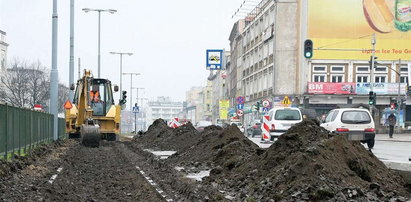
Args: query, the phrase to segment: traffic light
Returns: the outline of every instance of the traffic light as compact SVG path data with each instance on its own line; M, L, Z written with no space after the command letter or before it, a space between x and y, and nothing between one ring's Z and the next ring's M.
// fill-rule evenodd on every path
M372 91L370 91L369 94L369 105L376 105L376 93Z
M391 100L390 107L392 110L397 110L398 104L397 106L397 102L395 100Z
M376 60L379 58L375 56L374 55L374 59L373 61L372 56L370 56L369 64L370 66L370 70L372 65L372 60L374 63L374 68L376 68L378 64Z
M304 57L310 59L308 58L312 58L313 54L313 44L312 40L308 39L306 41L305 39L304 46Z
M256 110L259 111L260 107L260 103L261 105L260 101L257 101Z

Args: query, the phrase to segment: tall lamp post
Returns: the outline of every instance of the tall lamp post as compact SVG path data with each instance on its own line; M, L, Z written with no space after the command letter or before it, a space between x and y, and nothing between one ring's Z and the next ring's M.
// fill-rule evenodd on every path
M122 56L125 55L125 54L130 56L134 54L133 53L119 52L110 52L110 54L115 54L120 55L120 92L122 92L122 73L123 75L122 70Z
M136 88L132 88L132 89L136 89L137 91L136 98L136 102L138 106L138 93L139 89L142 90L146 89L144 88L134 87ZM135 112L135 124L136 124L135 128L137 129L137 115ZM136 129L135 131L137 131Z
M133 75L140 75L140 73L123 73L123 75L130 75L130 112L132 112L132 91L133 87L132 83L133 79L132 80Z
M86 8L81 9L86 13L92 11L98 12L98 78L101 78L100 75L101 60L100 51L100 32L101 12L108 12L112 14L113 14L118 11L114 9L98 9Z

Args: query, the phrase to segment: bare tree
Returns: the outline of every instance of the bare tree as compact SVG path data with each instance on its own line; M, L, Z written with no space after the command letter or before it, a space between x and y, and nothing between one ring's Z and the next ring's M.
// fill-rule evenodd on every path
M46 67L45 67L38 61L29 65L24 61L17 59L13 59L10 64L10 68L3 70L2 74L0 74L0 100L11 104L15 106L22 107L33 108L35 104L39 104L48 109L50 96L49 92L50 78L50 74ZM64 112L63 106L65 101L68 100L68 88L62 84L59 84L59 112Z

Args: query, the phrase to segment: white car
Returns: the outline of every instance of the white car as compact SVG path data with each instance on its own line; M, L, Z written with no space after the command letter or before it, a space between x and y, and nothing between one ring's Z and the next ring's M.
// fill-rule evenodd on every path
M272 141L276 138L277 138L284 133L292 126L299 122L303 121L301 110L297 108L284 107L280 107L278 108L274 108L269 111L270 121L270 131L271 141Z
M321 126L330 131L339 134L347 136L348 140L358 140L363 143L367 143L368 148L373 148L375 141L375 124L373 119L370 113L367 109L359 108L342 108L332 110L328 113L324 121Z

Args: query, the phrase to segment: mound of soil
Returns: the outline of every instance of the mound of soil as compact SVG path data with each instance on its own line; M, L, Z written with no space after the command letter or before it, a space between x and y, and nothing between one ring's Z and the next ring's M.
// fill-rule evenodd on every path
M212 173L219 174L225 170L229 171L241 165L245 162L247 162L258 154L262 153L261 149L251 141L243 135L241 131L235 126L230 126L224 129L217 126L210 126L205 128L203 132L200 134L200 138L198 142L190 148L181 152L178 152L169 158L167 161L178 166L197 165L201 163L213 168Z
M64 144L64 140L58 140L50 144L42 144L38 146L31 151L27 155L23 156L14 155L12 160L6 160L0 159L0 178L5 177L13 173L23 169L28 166L30 165L38 159L49 153L50 153L56 148Z
M165 151L165 150L180 151L184 150L194 145L198 141L199 137L198 131L194 127L190 122L175 129L169 128L163 119L157 119L148 129L144 134L140 137L135 138L135 142L145 146L143 148Z
M352 200L369 200L374 201L385 200L405 200L410 194L406 189L402 178L388 168L370 152L363 147L358 141L348 141L345 137L333 135L313 121L309 120L295 125L278 139L266 152L253 161L249 161L230 176L230 186L232 192L237 192L237 197L244 199L254 199L258 201L267 201L271 199L278 201L293 201L304 200L308 201L327 200L347 201ZM218 180L211 175L209 179L216 181ZM240 192L238 187L243 187Z

